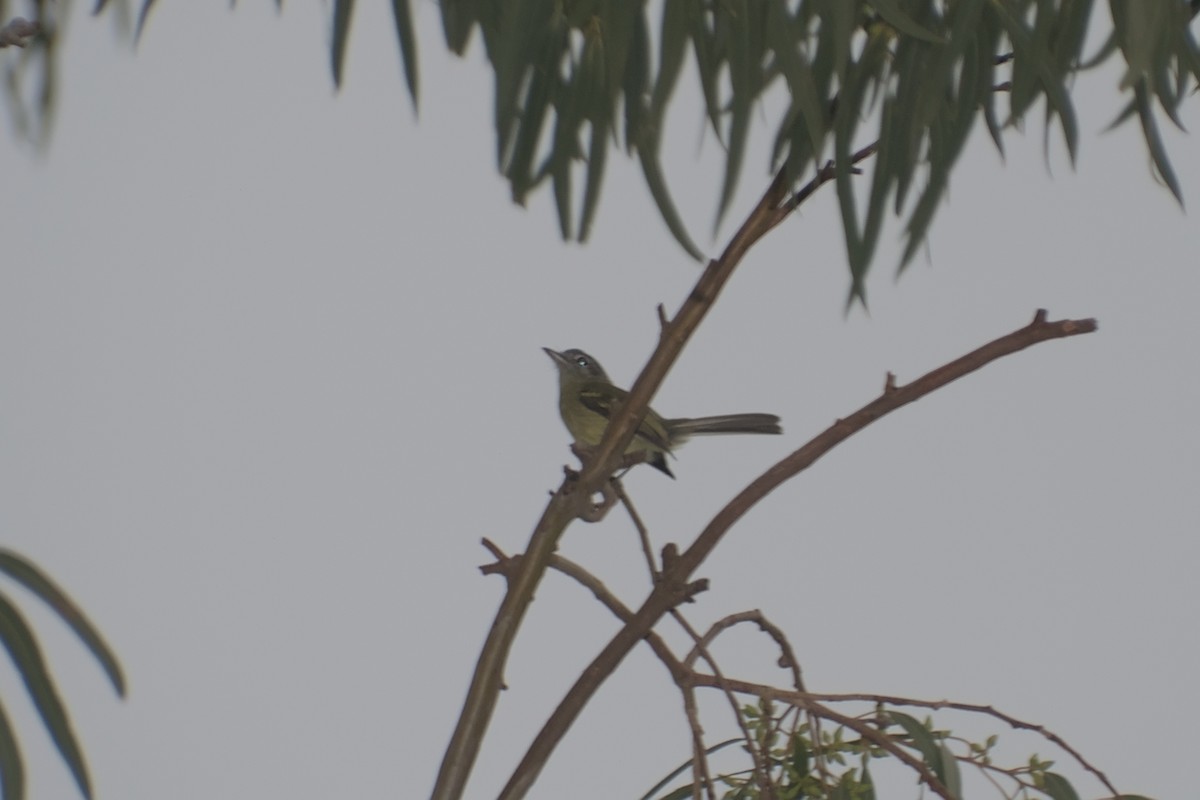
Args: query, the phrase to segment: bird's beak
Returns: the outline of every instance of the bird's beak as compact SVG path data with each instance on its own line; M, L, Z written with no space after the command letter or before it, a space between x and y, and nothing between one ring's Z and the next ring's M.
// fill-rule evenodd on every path
M545 347L543 347L544 352L560 367L568 366L570 363L568 359L561 353L552 349Z

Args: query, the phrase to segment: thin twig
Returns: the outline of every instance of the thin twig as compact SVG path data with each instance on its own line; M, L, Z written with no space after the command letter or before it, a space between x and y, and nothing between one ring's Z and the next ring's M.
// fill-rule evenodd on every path
M625 507L639 535L639 540L651 579L651 585L657 582L660 572L656 566L655 559L647 528L643 522L624 489L623 484L618 478L614 477L611 482L617 496Z
M779 666L791 669L794 688L800 692L805 692L800 664L784 632L768 620L760 610L752 610L729 615L711 626L702 639L683 660L684 666L692 670L700 646L709 646L721 632L739 623L752 622L772 638L780 648L781 654ZM820 718L810 714L806 716L810 737L814 743L819 742L821 733ZM828 777L829 773L827 761L823 753L817 750L816 757L818 768L823 777Z
M716 800L715 790L707 760L707 754L703 736L704 732L700 719L694 688L687 685L680 685L681 691L692 740L692 748L693 796L694 800L700 800L701 791L707 791L710 800Z
M752 734L746 725L738 702L732 690L726 690L725 695L731 707L734 718L746 743L746 748L751 757L754 777L761 791L769 796L771 792L769 773L765 758ZM691 669L696 656L703 658L712 671L712 676L719 686L725 681L718 664L708 649L705 640L711 641L707 634L702 638L677 609L671 609L670 614L685 632L692 638L694 645L692 652L684 662L686 668Z

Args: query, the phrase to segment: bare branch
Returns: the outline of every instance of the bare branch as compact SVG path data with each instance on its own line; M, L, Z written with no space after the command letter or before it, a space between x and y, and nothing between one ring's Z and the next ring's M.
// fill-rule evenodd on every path
M639 535L639 540L651 579L652 584L658 581L660 573L656 565L652 547L649 537L648 530L639 515L625 491L622 483L615 476L611 481L617 496L625 507Z
M700 719L693 687L680 684L686 716L691 734L693 755L693 799L699 800L702 789L707 792L710 800L716 800L716 793L708 765L706 749L703 736L704 732Z

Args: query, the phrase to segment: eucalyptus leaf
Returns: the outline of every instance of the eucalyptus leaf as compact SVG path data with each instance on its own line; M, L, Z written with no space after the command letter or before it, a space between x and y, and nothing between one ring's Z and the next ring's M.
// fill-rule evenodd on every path
M418 80L417 47L409 0L392 0L394 22L402 59L404 74L410 97L415 111L418 104Z
M119 697L124 697L126 690L125 680L118 660L95 626L84 613L81 607L76 603L53 581L30 561L12 550L0 547L0 571L22 585L48 606L64 621L98 661Z
M335 86L341 87L347 42L354 5L354 0L334 0L333 17L333 34L331 50L332 69ZM148 0L142 10L144 11L148 8L150 0Z
M1043 774L1042 789L1052 800L1080 800L1079 796L1071 784L1064 777L1057 773L1047 772Z
M7 598L0 594L0 642L4 645L23 680L38 713L83 796L90 799L92 795L89 779L82 751L73 732L68 715L49 673L33 633L18 610Z
M0 799L5 800L23 800L25 789L25 774L19 746L7 714L2 705L0 705Z

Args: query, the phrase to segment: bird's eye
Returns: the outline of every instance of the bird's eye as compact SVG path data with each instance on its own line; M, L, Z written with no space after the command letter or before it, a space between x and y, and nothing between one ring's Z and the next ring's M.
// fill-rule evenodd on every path
M576 364L581 367L588 367L590 363L587 358L583 356L576 357Z

